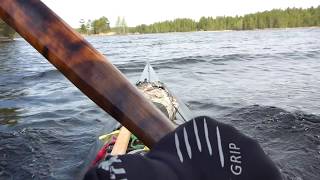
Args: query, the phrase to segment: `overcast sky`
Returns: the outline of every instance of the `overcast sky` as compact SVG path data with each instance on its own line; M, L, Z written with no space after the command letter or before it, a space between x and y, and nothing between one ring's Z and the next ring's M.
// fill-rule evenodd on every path
M107 17L110 21L112 26L114 26L117 17L120 16L125 17L128 25L133 26L140 24L149 24L160 21L167 20L171 20L177 18L190 18L197 20L202 16L230 16L241 15L260 11L269 10L275 8L300 7L305 8L313 6L315 7L320 5L320 0L160 0L156 1L150 0L41 0L59 15L64 20L73 27L78 27L80 19L88 20L89 19L97 19L103 16Z

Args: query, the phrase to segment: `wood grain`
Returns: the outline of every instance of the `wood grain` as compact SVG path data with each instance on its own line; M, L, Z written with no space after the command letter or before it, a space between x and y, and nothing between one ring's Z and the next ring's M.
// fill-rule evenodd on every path
M124 127L121 127L120 130L119 134L115 143L112 150L111 155L121 155L126 154L126 152L128 148L129 140L130 142L131 132L129 130Z

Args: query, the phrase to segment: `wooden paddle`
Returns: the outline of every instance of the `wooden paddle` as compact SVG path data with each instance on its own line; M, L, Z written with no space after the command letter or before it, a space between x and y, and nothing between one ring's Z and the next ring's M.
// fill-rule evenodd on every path
M53 12L39 0L0 0L0 17L8 24L12 27L75 85L94 102L107 112L144 142L147 146L151 147L166 134L174 130L174 125L151 103L146 99L143 96L107 59L87 42L82 36L77 33Z

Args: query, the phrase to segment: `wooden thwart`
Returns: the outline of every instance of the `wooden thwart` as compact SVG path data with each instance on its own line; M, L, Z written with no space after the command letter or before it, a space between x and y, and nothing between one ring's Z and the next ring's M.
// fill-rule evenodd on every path
M121 155L126 154L126 153L130 139L131 135L131 132L127 129L125 127L121 127L120 129L119 136L118 134L117 139L115 145L114 145L112 150L111 155Z

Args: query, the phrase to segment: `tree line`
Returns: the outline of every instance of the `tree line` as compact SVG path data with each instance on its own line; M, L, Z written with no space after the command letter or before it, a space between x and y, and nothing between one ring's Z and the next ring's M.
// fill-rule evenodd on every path
M172 21L169 21L159 22L149 25L142 24L130 29L129 31L132 33L137 33L135 32L142 33L156 33L175 32L183 32L196 31L197 29L197 22L191 19L186 18L182 18L180 19L176 19Z
M273 10L244 15L245 16L237 16L233 17L229 16L222 16L214 18L212 17L201 17L199 21L195 21L191 19L185 18L180 19L176 19L172 21L167 21L159 22L149 25L142 24L135 27L128 29L132 33L155 33L176 32L199 31L231 30L251 30L255 29L276 28L282 28L305 27L320 26L320 6L315 8L313 7L305 9L299 8L288 8L284 10L278 9L273 9Z
M118 17L116 23L115 27L111 28L109 20L105 17L101 17L101 18L93 20L89 20L85 21L84 20L80 20L80 28L75 29L80 33L83 34L98 34L111 32L115 32L118 34L124 34L128 33L128 29L127 24L124 17ZM16 32L9 26L3 21L0 18L0 40L14 39Z
M115 32L118 34L124 34L128 33L128 29L127 24L124 17L118 17L116 23L115 27L111 28L110 25L109 19L105 17L101 17L101 18L93 20L83 21L85 20L80 20L80 28L76 30L82 34L99 34L104 33Z
M98 19L85 21L83 20L84 19L80 20L80 28L76 30L82 34L95 34L106 33L110 32L111 28L110 27L110 23L108 19L108 18L104 17L102 17Z
M284 10L280 9L274 9L270 11L259 12L242 16L237 16L233 17L229 16L209 17L202 17L197 21L186 18L180 18L170 21L159 22L148 25L143 24L135 27L128 27L124 17L118 17L114 27L111 28L108 18L102 17L98 19L85 21L83 20L80 21L80 27L76 30L83 34L97 34L113 32L118 34L137 33L155 33L178 32L203 31L226 30L250 30L254 29L277 28L309 27L314 26L320 26L320 6L305 9L299 8L288 8ZM0 20L0 39L3 38L13 39L15 35L15 31L4 22L5 21Z

